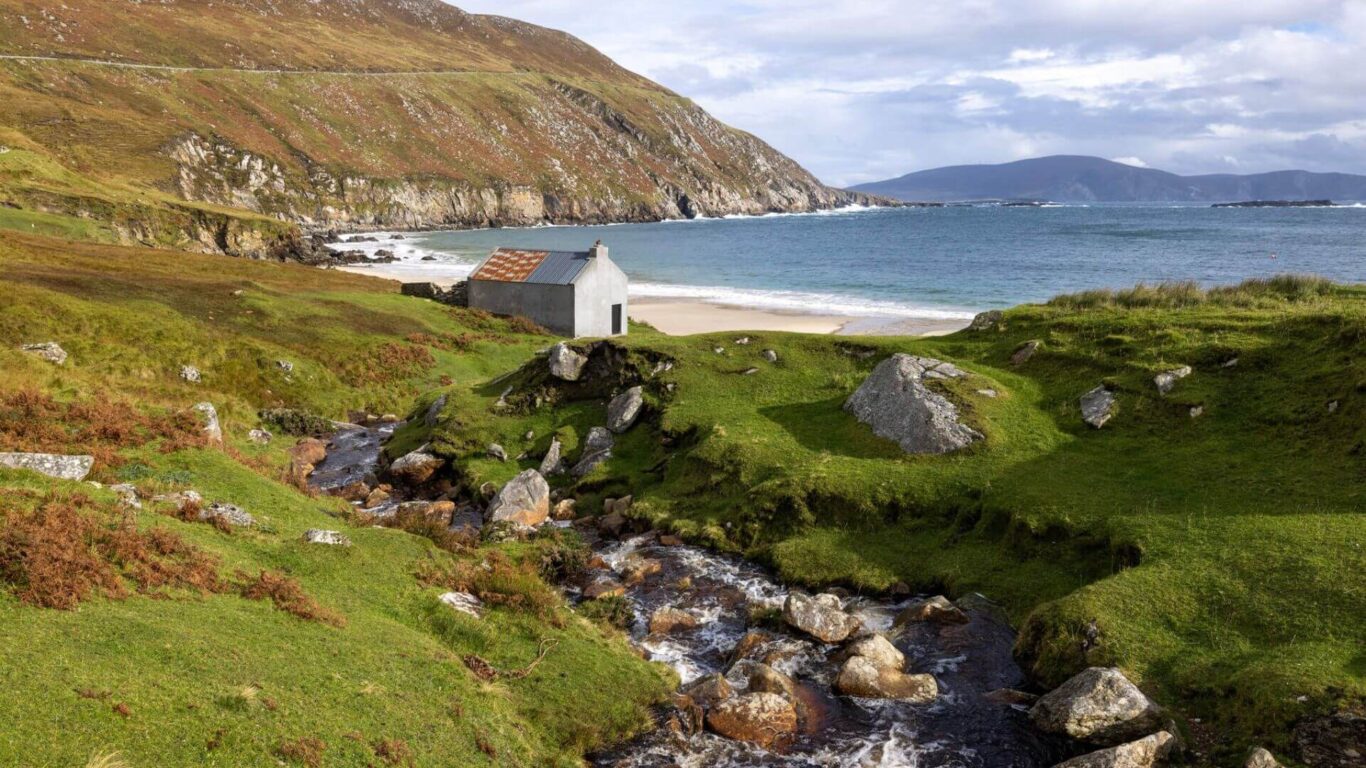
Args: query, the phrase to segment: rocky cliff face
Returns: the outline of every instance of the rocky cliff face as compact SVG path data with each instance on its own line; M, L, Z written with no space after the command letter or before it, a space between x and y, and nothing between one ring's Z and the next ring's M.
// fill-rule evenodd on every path
M75 0L35 15L24 0L0 0L0 22L24 34L0 41L0 54L56 56L65 60L0 60L0 124L15 134L4 142L41 155L42 178L0 176L0 199L98 215L87 191L93 185L131 191L120 203L162 210L192 203L209 223L183 234L187 246L258 255L277 250L273 234L257 245L238 230L274 221L318 229L421 228L625 221L813 210L874 201L869 195L828 188L791 160L751 135L724 125L687 99L630 72L569 35L502 18L467 14L436 0L346 0L323 4L301 0L183 0L175 4L120 4L115 18L108 2ZM225 209L247 213L245 224L218 226ZM143 241L132 216L118 230L131 241ZM157 229L184 216L157 216Z

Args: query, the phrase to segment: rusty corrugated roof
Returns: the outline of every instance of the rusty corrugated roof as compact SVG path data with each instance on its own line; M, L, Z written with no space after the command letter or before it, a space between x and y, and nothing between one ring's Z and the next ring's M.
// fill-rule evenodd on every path
M586 265L590 257L587 252L553 251L537 251L503 248L498 248L474 272L469 279L491 281L570 285Z

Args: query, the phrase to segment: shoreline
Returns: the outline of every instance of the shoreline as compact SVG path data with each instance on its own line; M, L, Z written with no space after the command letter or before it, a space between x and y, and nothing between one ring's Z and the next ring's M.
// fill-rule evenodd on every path
M629 319L649 324L665 335L680 336L720 332L771 331L825 335L930 336L945 335L966 328L971 320L796 312L711 302L689 296L631 296L628 311ZM412 274L399 266L403 261L387 264L336 266L338 271L401 282L430 282L445 288L464 278L464 274L443 277L431 275L431 264L416 265Z

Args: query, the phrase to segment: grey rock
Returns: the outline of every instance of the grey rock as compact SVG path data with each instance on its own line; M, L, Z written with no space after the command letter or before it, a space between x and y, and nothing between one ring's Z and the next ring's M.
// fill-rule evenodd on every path
M1229 359L1222 364L1221 367L1227 369L1236 367L1239 364L1240 358L1235 356L1235 357Z
M530 526L540 525L548 518L550 510L550 489L543 477L535 470L526 470L516 476L503 487L492 500L484 518L490 522L511 521Z
M636 386L630 388L613 398L609 403L607 410L607 428L615 433L620 434L630 429L634 424L641 411L643 404L643 392L642 387Z
M530 526L511 520L489 522L480 529L480 540L485 543L500 543L527 540L536 530Z
M967 375L955 366L932 358L896 354L879 364L844 404L844 409L872 428L878 436L894 441L909 454L941 454L961 449L984 437L981 433L959 422L957 407L943 396L925 387L924 380L929 378L956 379Z
M151 501L169 503L178 507L188 503L201 504L203 499L201 494L194 490L186 490L184 491L155 495Z
M501 444L493 443L488 446L487 451L488 456L502 462L506 462L508 458L507 452Z
M742 375L749 376L755 375L759 373L760 369L756 367L751 367L742 371Z
M749 336L737 338L734 342L735 344L743 346L748 345L752 342Z
M734 696L734 690L725 676L719 673L715 673L701 677L683 688L680 692L692 698L702 708L709 709Z
M1097 429L1101 428L1114 416L1116 401L1114 395L1103 384L1088 392L1080 398L1080 403L1083 420L1089 425Z
M317 529L309 529L304 534L303 539L306 543L333 546L350 546L351 542L348 537L338 531Z
M611 432L605 427L593 427L584 442L584 446L579 460L570 472L576 477L584 477L612 456L614 438Z
M998 390L988 388L976 390L977 394L990 399L996 399L999 395Z
M1205 410L1203 406L1195 406L1190 408L1189 414L1192 419L1197 418L1203 415Z
M210 442L221 443L223 439L222 431L216 409L211 403L203 402L193 405L193 410L199 413L204 425L202 431L206 435Z
M63 365L68 358L68 353L56 342L50 341L39 343L25 344L21 346L21 350L35 355L47 361L57 365Z
M859 620L845 612L838 597L827 593L810 596L795 592L788 595L783 606L783 618L787 624L826 643L839 643L851 636L860 626Z
M943 596L936 596L913 603L901 612L894 621L894 626L903 626L911 623L964 624L970 621L968 615Z
M777 352L772 349L765 349L760 353L763 359L770 363L777 363L779 359Z
M94 461L93 456L83 455L64 455L33 453L0 453L0 467L29 470L52 478L77 481L84 479L92 469Z
M552 438L550 446L542 460L538 471L544 476L550 476L562 471L562 446L558 438Z
M1282 764L1277 761L1273 754L1269 751L1261 747L1257 747L1250 752L1244 764L1244 768L1283 768Z
M202 377L199 370L193 366L183 365L180 370L180 377L184 380L191 383L199 383Z
M441 395L433 401L424 414L424 424L428 427L435 427L439 422L440 417L447 403L447 395Z
M1030 711L1030 719L1041 730L1100 745L1114 745L1152 733L1163 725L1161 709L1153 702L1117 668L1092 667L1078 674L1056 689L1041 697Z
M1165 730L1132 742L1104 749L1073 758L1059 764L1054 768L1150 768L1165 764L1168 756L1175 745L1176 738Z
M1193 372L1191 366L1182 366L1177 368L1157 374L1153 381L1157 388L1160 395L1167 395L1175 386L1176 382L1188 376Z
M868 660L879 669L903 670L906 662L904 654L882 635L875 634L858 640L851 644L847 650L850 657L862 657Z
M476 618L483 618L484 605L478 597L470 593L461 591L450 591L439 596L439 601L457 611Z
M122 506L133 509L141 509L142 506L136 486L126 483L109 486L109 490L113 491L118 497L118 503Z
M220 502L215 502L207 507L201 509L198 516L198 520L205 521L215 518L221 518L231 525L241 527L249 527L255 524L254 517L237 505Z
M1041 345L1041 342L1037 340L1031 340L1023 343L1013 352L1010 358L1010 363L1015 366L1022 365L1030 360L1037 352Z
M834 687L841 693L852 696L881 699L895 699L918 703L929 703L938 697L937 680L930 674L907 674L898 669L878 666L872 659L862 656L854 656L845 661L834 681Z
M712 351L716 354L725 354L725 348L721 346L714 346Z
M583 369L588 361L587 357L577 352L566 344L562 342L551 347L548 357L549 367L551 375L564 381L578 381L582 375Z
M1338 410L1340 403L1336 400L1335 400L1328 403L1327 407L1328 413L1332 414Z
M444 463L443 459L430 452L430 445L424 445L396 460L389 466L389 473L394 476L412 484L420 484L430 479Z
M272 433L266 430L257 428L250 430L248 434L248 438L250 442L263 445L268 444L272 441L273 437Z
M276 361L277 367L283 372L287 374L292 373L295 367L293 362L281 359Z
M967 330L974 331L982 331L994 329L999 326L1003 319L1003 312L1000 310L992 310L979 313L974 317Z

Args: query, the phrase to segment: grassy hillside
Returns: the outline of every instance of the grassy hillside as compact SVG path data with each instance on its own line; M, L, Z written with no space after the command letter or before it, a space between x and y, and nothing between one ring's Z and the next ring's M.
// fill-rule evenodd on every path
M667 671L639 660L618 633L576 616L542 578L542 571L575 552L573 538L549 537L493 548L425 538L349 519L345 503L306 495L284 481L288 435L263 448L245 439L261 407L288 406L338 418L349 409L404 412L417 393L442 386L467 387L517 364L547 340L486 317L396 295L388 283L302 267L3 235L0 244L0 403L0 442L6 449L94 453L94 481L134 483L147 495L193 488L210 501L236 503L258 518L256 528L226 530L183 519L175 504L145 502L141 512L121 509L111 491L0 469L0 644L5 648L0 680L10 694L0 706L0 764L77 766L116 753L125 765L318 765L494 765L576 764L583 751L624 737L647 724L647 708L671 687ZM467 619L436 600L455 581L483 594L491 606L484 620ZM187 408L204 399L218 406L227 443L221 449L205 444ZM16 348L32 341L58 340L72 357L60 368ZM340 530L353 541L348 549L305 544L301 534L311 528ZM490 683L477 678L463 659L474 653L505 674ZM202 383L190 385L177 375L186 363L202 370ZM516 678L544 649L544 661L524 678ZM275 361L295 364L287 375Z
M766 559L791 581L881 591L902 580L917 589L983 593L1003 603L1022 627L1018 655L1042 683L1055 684L1087 664L1117 664L1188 718L1193 735L1216 741L1229 760L1258 739L1286 747L1294 724L1366 695L1360 648L1366 643L1366 524L1366 401L1366 289L1286 278L1208 293L1186 286L1073 296L1009 311L1002 329L930 339L856 339L763 333L738 346L734 334L669 339L641 329L626 341L649 394L651 427L625 435L608 465L576 488L590 511L600 497L635 493L635 513L690 537ZM957 455L909 457L853 420L840 407L877 362L899 351L947 358L975 374L948 391L987 440ZM520 468L486 461L481 447L494 439L515 444L529 426L542 436L532 455L557 431L572 459L578 439L604 420L605 393L556 389L535 361L521 375L522 386L552 404L507 417L464 405L437 444L468 470L471 482L504 480ZM1082 424L1077 398L1102 382L1117 392L1120 413L1101 431ZM1153 375L1185 364L1195 368L1168 396L1158 395ZM1043 342L1036 357L1017 367L1007 361L1029 339ZM649 377L660 358L674 361L672 371ZM760 357L766 347L778 351L776 365ZM484 389L486 402L502 392Z
M748 134L724 126L691 102L630 72L568 35L497 17L471 16L437 0L231 2L119 3L84 0L53 6L19 0L0 0L0 148L0 203L34 214L65 214L111 222L111 235L123 242L267 255L269 243L219 243L212 234L184 236L187 205L195 215L211 207L241 212L232 225L257 230L265 219L340 227L432 227L551 221L606 221L827 207L857 198L828 189L789 159Z

